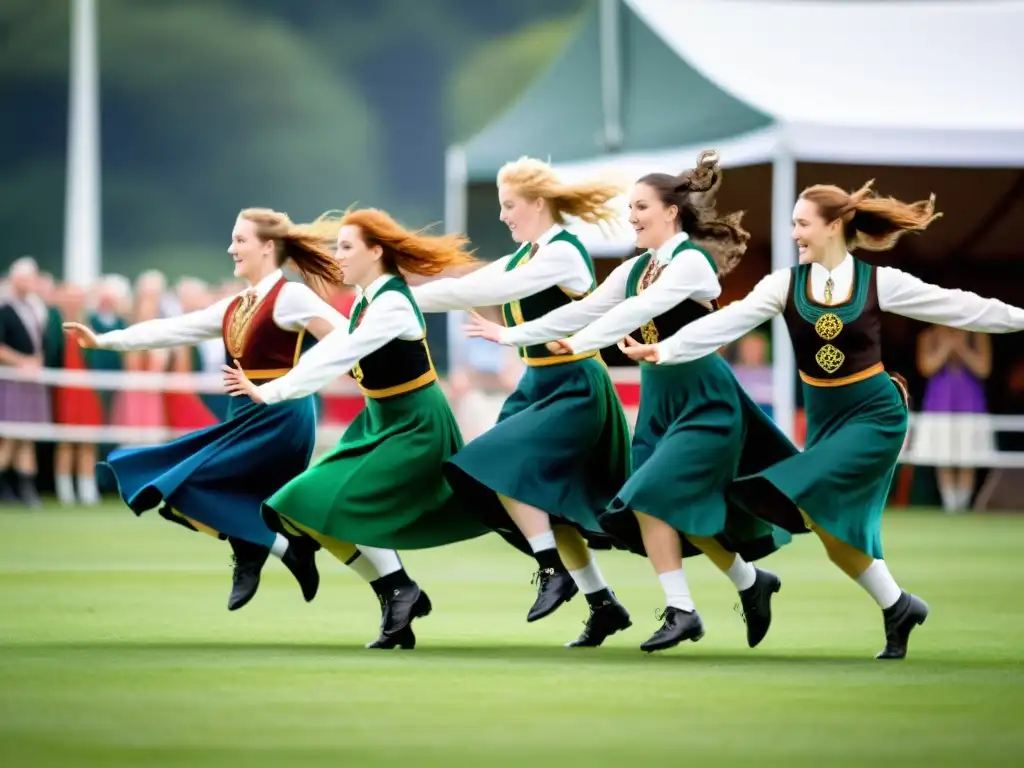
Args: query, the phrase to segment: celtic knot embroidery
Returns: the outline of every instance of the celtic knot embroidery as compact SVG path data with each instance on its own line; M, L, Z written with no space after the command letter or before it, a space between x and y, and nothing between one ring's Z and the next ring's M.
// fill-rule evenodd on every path
M258 305L257 305L255 292L251 291L243 295L242 299L235 307L231 320L226 341L228 349L234 359L242 358L247 329Z
M845 360L845 356L843 352L831 344L826 344L815 354L815 359L818 364L824 371L830 375L834 373L841 367Z
M830 341L836 338L840 334L844 327L841 319L835 313L825 313L816 322L814 327L819 337L826 341Z

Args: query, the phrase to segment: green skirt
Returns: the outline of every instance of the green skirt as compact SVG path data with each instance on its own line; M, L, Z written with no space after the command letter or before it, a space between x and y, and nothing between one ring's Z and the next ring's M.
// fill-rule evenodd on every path
M766 556L791 541L791 534L732 503L727 494L742 465L763 467L799 453L794 445L781 434L741 388L727 364L716 354L683 365L642 365L640 405L632 450L634 470L600 521L610 534L620 536L636 523L634 510L666 522L681 533L716 538L724 547L751 561ZM701 553L684 539L684 557Z
M495 426L466 445L446 464L445 472L454 488L481 501L475 511L494 508L482 506L486 496L498 494L547 512L555 523L568 523L578 528L595 548L621 547L602 530L597 518L630 474L629 428L617 394L604 364L597 357L573 362L527 368L515 391L507 398ZM531 551L506 514L489 515L480 518L518 548Z
M345 432L336 448L264 502L264 516L273 529L279 529L275 516L285 517L317 532L345 542L392 549L425 549L466 540L489 532L454 494L442 475L441 465L462 447L463 440L448 403L438 385L433 384L419 390L383 400L367 399L365 408Z
M793 503L826 532L874 558L882 559L881 522L895 467L905 439L908 421L907 408L896 386L885 372L862 381L838 387L818 387L804 384L804 399L807 419L807 444L803 452L756 473L738 478L733 491L745 501L758 499L763 515L792 532L803 532L807 528L801 515L792 511Z

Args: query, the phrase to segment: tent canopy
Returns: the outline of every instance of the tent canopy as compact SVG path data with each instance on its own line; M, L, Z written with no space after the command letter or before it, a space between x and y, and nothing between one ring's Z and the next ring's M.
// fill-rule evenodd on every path
M462 147L467 180L490 180L503 162L523 154L547 158L564 168L590 172L590 158L605 168L612 159L624 169L690 160L701 147L713 142L735 166L767 162L780 150L811 162L978 167L1024 167L1024 64L1024 54L1018 38L1024 26L1024 3L986 0L958 3L925 0L876 3L859 0L623 0L618 19L617 79L621 87L622 142L611 156L603 138L605 111L602 86L601 19L597 7L590 11L576 36L546 72L503 115Z

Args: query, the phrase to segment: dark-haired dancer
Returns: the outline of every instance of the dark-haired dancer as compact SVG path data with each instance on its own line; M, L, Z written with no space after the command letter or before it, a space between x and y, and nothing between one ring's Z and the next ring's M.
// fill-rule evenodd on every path
M665 367L642 364L640 409L633 439L633 471L601 520L609 533L639 523L645 548L665 592L664 625L640 647L648 652L669 648L685 640L699 640L705 633L682 567L683 556L702 552L733 581L740 595L747 624L747 643L753 648L763 639L771 623L771 596L781 587L779 578L750 564L790 540L790 535L726 503L726 489L743 465L749 472L797 452L745 394L721 357L713 354L689 364ZM714 311L721 279L739 260L750 236L739 226L740 214L718 216L712 205L722 176L714 152L704 152L695 167L677 176L654 172L635 183L630 198L630 220L637 232L637 246L647 250L618 267L590 296L523 325L505 329L477 318L469 333L512 345L545 343L561 354L581 354L615 343L638 328L645 341L655 341Z
M161 515L189 528L227 539L234 553L233 587L228 602L229 611L243 607L256 594L263 565L272 553L296 576L307 602L315 596L319 583L312 542L298 538L291 540L268 529L260 514L262 501L307 467L315 444L315 416L312 398L306 398L263 409L243 400L233 400L226 421L162 445L114 450L103 465L114 473L121 497L137 515L162 504ZM81 323L65 323L82 347L125 351L175 347L223 337L228 359L237 359L253 379L268 381L281 376L298 362L306 333L320 339L347 320L302 283L288 281L280 268L288 261L296 266L305 279L340 283L340 271L332 255L312 233L292 223L286 214L266 209L245 209L237 217L228 251L234 262L234 275L248 282L248 290L201 310L170 318L153 320L99 335ZM366 550L348 564L372 585L400 565L394 552Z
M890 312L914 319L991 333L1024 331L1024 310L968 292L940 288L894 268L874 267L850 255L857 248L878 251L890 250L904 232L924 230L936 217L933 199L910 204L873 195L870 183L851 194L833 186L813 186L803 191L793 211L793 237L799 247L799 265L767 275L746 298L691 324L659 343L633 346L625 351L632 358L669 366L699 359L781 313L786 320L803 384L808 433L805 451L737 480L733 488L750 510L795 533L815 531L832 561L869 593L883 611L886 644L877 659L903 659L911 630L927 618L929 608L921 599L900 589L882 558L881 520L895 466L907 430L907 394L901 379L886 374L882 362L881 312ZM803 512L793 514L793 503Z

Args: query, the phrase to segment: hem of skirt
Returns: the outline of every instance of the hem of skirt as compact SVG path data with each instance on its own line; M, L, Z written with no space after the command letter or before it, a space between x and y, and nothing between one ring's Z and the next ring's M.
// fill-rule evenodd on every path
M730 493L739 498L743 508L747 513L764 520L792 534L804 534L809 532L799 508L799 502L769 478L760 473L735 480ZM756 499L756 503L746 502L747 498Z

